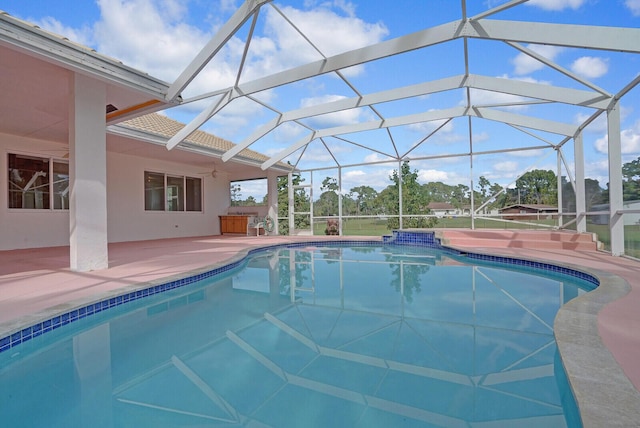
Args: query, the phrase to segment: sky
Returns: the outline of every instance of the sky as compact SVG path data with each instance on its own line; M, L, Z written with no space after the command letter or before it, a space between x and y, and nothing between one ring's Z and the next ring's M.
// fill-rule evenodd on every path
M390 184L389 175L398 163L366 166L362 163L389 159L391 140L400 154L407 153L422 159L410 162L421 182L438 181L454 185L483 176L496 183L508 185L529 168L556 170L557 162L554 150L537 148L561 141L557 135L526 132L490 121L463 117L447 122L430 122L392 128L389 132L378 130L315 141L304 150L285 158L301 168L319 168L338 161L342 165L354 165L341 171L344 191L359 185L369 185L379 190ZM0 10L76 41L171 84L240 5L240 0L29 0L0 0ZM460 19L461 1L451 0L276 0L273 7L263 5L239 82L246 82L320 58L317 51L330 56ZM236 99L201 129L237 143L277 115L264 104L283 112L360 94L365 94L464 73L463 42L458 40L343 70L340 77L333 73L254 94L258 102ZM377 105L376 109L360 108L303 120L300 124L285 123L250 147L267 155L277 154L309 133L305 126L320 129L378 119L378 113L386 118L464 105L466 92L457 90ZM492 19L629 27L640 28L640 0L532 0L496 15ZM479 75L581 89L588 88L504 43L480 40L468 40L470 72ZM612 94L617 92L640 73L640 55L529 44L530 49ZM184 99L227 87L235 82L250 22L240 30L183 93ZM597 179L604 188L608 180L606 122L604 114L585 130L584 139L587 178ZM621 102L623 163L640 157L640 88L633 89ZM524 114L578 125L594 111L568 106L519 105L508 109L512 113ZM169 116L186 123L213 100L207 99L163 112ZM474 104L479 105L517 101L515 97L474 90L471 95ZM468 17L503 4L507 0L467 0ZM474 151L497 153L473 157L473 168L468 157L447 156L468 152L471 134ZM573 147L567 143L564 150L569 176L573 175ZM314 173L316 189L324 177L335 173L335 169ZM295 32L282 15L305 32L308 41ZM496 152L510 146L528 149L513 153Z

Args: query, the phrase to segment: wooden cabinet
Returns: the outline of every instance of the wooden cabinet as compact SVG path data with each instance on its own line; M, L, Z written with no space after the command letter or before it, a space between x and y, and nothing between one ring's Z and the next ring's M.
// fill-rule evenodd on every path
M221 234L229 233L240 234L247 234L247 225L249 216L243 215L226 215L224 216L219 216L220 220L220 230Z

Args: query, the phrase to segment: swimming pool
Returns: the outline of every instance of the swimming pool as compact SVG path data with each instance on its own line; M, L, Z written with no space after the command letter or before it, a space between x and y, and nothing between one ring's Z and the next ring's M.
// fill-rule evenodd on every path
M125 303L70 323L0 353L0 416L5 426L224 426L228 425L305 426L465 426L475 423L563 426L579 424L558 358L552 329L555 313L563 303L593 288L593 284L561 273L484 261L468 264L470 258L425 247L386 245L341 246L328 244L315 246L273 248L252 254L238 267L202 281Z

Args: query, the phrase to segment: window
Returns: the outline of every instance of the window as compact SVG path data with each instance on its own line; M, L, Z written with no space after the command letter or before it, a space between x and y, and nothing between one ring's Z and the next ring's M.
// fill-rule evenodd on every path
M267 200L268 186L266 177L265 178L259 179L236 181L231 181L230 186L231 206L250 206L267 205Z
M184 177L167 176L167 202L166 206L168 211L184 211Z
M199 178L186 177L186 211L202 211L202 197L201 199L202 191L201 186L202 180Z
M150 211L202 211L202 180L199 178L181 176L145 171L145 210Z
M69 208L69 165L66 161L24 155L8 154L8 207L18 209L48 209L65 210Z

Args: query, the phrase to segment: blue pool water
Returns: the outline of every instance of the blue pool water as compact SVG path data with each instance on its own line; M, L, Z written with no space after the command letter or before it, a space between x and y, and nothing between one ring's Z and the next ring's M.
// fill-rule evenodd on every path
M274 248L250 255L240 267L198 282L114 307L43 334L0 353L0 427L174 427L197 426L351 427L521 426L570 427L581 425L557 353L552 327L559 306L594 287L591 283L560 274L487 262L468 264L469 258L424 247L384 245Z

